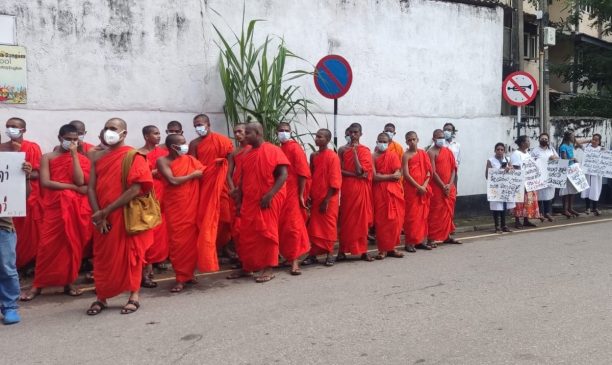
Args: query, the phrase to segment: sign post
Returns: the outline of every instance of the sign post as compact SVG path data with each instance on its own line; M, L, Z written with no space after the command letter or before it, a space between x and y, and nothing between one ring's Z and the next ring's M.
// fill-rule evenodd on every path
M314 82L317 89L322 96L334 100L334 126L333 130L334 136L334 144L337 148L337 125L338 103L338 99L346 94L349 90L352 83L352 71L348 62L342 57L338 55L329 55L322 58L316 65L314 75Z
M502 94L505 100L510 104L517 107L517 123L518 127L517 131L517 135L520 135L520 129L522 124L521 107L530 103L537 97L538 86L535 78L528 73L523 71L517 71L507 76L502 85Z

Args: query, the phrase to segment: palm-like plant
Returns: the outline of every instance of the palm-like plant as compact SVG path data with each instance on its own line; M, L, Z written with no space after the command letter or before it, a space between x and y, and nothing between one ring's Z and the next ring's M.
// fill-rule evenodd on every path
M310 117L317 123L316 119L309 107L314 103L300 95L300 86L290 85L285 85L286 82L313 73L308 71L298 70L286 72L285 67L287 58L301 59L286 48L283 38L267 36L264 42L257 45L254 40L255 25L262 20L257 19L249 21L245 29L244 8L240 35L232 31L233 38L229 39L225 38L217 26L213 25L218 37L217 45L220 49L219 68L220 76L225 95L224 112L229 129L239 122L259 121L264 126L264 138L269 141L277 142L277 127L279 122L300 123L300 115L306 120ZM301 140L302 135L295 134Z

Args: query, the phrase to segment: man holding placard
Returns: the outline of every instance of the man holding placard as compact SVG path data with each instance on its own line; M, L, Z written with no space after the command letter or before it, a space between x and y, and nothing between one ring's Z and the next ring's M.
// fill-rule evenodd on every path
M20 293L19 279L16 266L16 243L17 239L14 226L12 221L12 217L3 215L10 212L3 208L0 214L0 311L3 317L3 323L6 325L18 323L21 319L17 309L18 307L17 303ZM15 180L20 184L24 184L26 188L26 194L28 194L30 189L30 175L32 171L32 166L27 162L22 162L21 169L24 172ZM0 185L0 195L6 196L5 183L8 179L3 178ZM4 161L3 155L7 155L0 152L0 160ZM6 186L7 190L14 192L11 186ZM25 206L25 196L23 196L23 204Z

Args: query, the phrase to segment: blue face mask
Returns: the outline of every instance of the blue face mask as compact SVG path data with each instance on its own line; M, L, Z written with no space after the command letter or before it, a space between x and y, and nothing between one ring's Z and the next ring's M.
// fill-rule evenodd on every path
M199 136L206 136L208 132L207 128L204 126L198 126L194 128L196 132Z
M69 151L72 144L72 142L67 140L63 140L62 138L62 142L61 144L63 149L67 151Z
M278 138L281 143L285 143L285 142L289 141L290 137L290 132L283 131L279 131L281 132L278 132Z
M384 152L386 151L388 147L388 143L377 143L377 148L380 152Z
M444 132L443 130L444 135L444 139L448 141L452 140L453 134L453 133L454 132L450 131L445 130Z

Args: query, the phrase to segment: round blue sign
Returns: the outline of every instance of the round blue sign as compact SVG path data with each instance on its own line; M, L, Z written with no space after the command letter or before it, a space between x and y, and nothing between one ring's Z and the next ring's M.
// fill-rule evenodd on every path
M325 97L331 99L336 99L341 97L347 93L352 83L352 71L348 62L342 57L338 55L328 55L321 59L317 64L315 69L314 78L315 85L318 91Z

